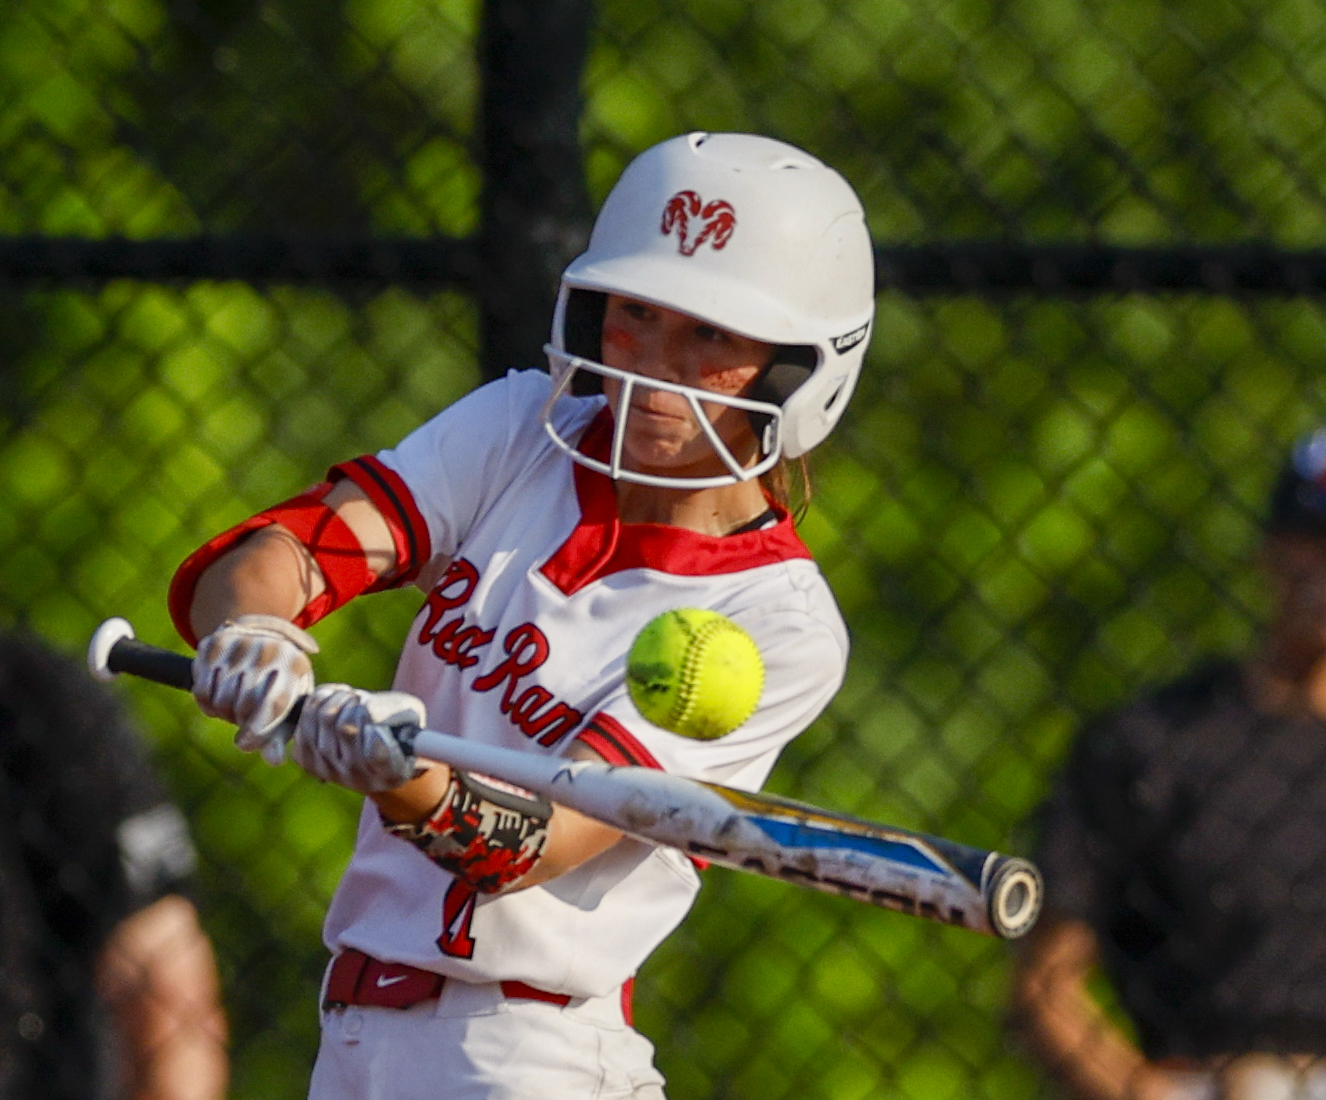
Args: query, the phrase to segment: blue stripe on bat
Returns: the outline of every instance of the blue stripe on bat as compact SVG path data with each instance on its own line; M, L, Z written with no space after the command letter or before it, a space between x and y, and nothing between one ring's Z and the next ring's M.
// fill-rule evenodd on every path
M816 828L799 823L756 817L752 815L749 819L778 844L788 848L854 850L945 876L952 876L952 869L926 855L922 850L909 843Z

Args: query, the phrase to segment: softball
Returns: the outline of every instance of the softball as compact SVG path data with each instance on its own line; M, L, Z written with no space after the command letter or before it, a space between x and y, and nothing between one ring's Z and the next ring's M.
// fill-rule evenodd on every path
M759 704L764 682L764 666L758 647L748 633L724 615L705 609L679 609L662 613L639 632L628 655L626 678L629 693L639 712L651 723L684 736L704 740L720 738L736 729L749 718Z

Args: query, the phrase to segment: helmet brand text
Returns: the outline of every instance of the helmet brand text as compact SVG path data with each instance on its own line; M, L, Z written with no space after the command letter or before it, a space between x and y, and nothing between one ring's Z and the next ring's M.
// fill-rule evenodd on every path
M862 342L866 338L869 328L869 323L844 335L832 338L831 343L837 353L841 355Z

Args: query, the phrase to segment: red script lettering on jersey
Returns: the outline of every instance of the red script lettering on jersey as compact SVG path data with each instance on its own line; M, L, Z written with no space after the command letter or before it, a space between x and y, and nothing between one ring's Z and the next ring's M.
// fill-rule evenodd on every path
M523 623L508 631L501 645L507 657L471 683L471 690L486 694L505 684L498 706L517 729L543 746L553 745L581 724L584 713L557 699L547 688L537 684L523 686L519 683L543 665L550 655L550 644L544 632L533 623ZM447 612L457 610L469 602L481 578L478 569L466 559L453 561L426 599L426 615L417 635L418 645L430 647L439 660L465 671L479 663L481 658L476 652L491 644L496 631L465 623L463 613L444 620Z

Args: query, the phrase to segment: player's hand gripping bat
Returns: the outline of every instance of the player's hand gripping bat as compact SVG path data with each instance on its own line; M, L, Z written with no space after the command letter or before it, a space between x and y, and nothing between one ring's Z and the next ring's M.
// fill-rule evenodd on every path
M1043 880L1029 861L871 822L767 794L754 794L670 775L653 769L565 759L477 743L443 733L406 726L394 731L405 747L419 756L514 783L649 843L667 845L704 860L1008 939L1019 937L1032 928L1040 910ZM139 641L125 619L110 619L97 630L88 652L89 667L103 680L124 672L183 689L191 687L191 659Z

